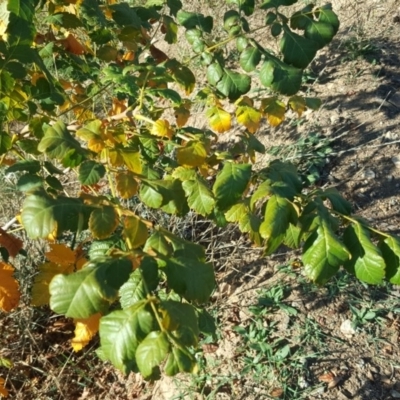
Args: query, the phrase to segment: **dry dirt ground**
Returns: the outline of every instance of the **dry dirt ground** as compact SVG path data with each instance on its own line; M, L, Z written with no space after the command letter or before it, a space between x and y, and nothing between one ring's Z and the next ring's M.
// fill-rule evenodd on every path
M201 221L193 221L193 237L209 246L209 254L217 269L219 286L209 310L220 322L216 337L205 337L198 356L200 368L197 376L164 379L154 384L146 383L137 375L124 376L92 355L96 340L83 353L73 353L68 343L74 333L71 321L53 315L46 309L33 309L25 305L9 315L0 314L0 356L12 359L15 365L10 369L0 366L0 376L4 377L12 399L139 399L146 400L199 399L273 399L380 400L400 398L400 290L388 284L378 287L363 285L342 272L325 287L318 288L304 280L294 252L284 252L265 259L233 230L223 233L203 228ZM400 233L400 157L400 3L396 0L332 0L342 23L338 36L310 68L308 95L320 97L324 103L320 111L298 118L294 116L277 129L266 128L259 138L267 145L282 146L279 155L300 162L306 172L313 171L317 186L336 186L354 205L356 213L371 221L380 229ZM30 244L27 258L21 261L20 271L25 277L23 289L27 296L39 254L44 254L39 244ZM2 223L19 208L16 201L4 207ZM10 199L16 194L3 188L2 196Z

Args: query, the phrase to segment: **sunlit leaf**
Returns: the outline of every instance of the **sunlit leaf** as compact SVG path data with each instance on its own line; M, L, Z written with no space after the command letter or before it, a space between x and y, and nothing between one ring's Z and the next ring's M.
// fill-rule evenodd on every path
M206 115L208 117L211 128L219 133L222 133L228 131L231 127L231 115L227 112L221 108L217 106L215 106L207 110Z
M166 120L158 120L153 124L151 129L151 133L156 136L172 138L173 134L173 130L172 130L168 121Z
M98 313L84 319L78 319L74 320L75 326L74 337L71 341L71 345L74 351L77 352L83 349L90 341L97 332L98 332L101 315L102 314Z
M285 104L276 97L272 97L270 98L262 99L262 107L263 111L266 115L269 123L274 127L278 126L284 121L285 117L286 108Z
M14 272L14 268L10 265L2 262L0 262L0 311L8 312L18 306L20 297L19 289L19 285L13 276Z
M215 203L214 197L212 193L205 183L205 182L198 178L194 180L187 180L182 183L183 188L187 197L189 207L194 210L199 214L205 216L211 213L214 207Z
M389 236L379 243L379 247L381 251L386 264L386 278L392 283L396 285L400 285L400 238L395 236Z
M238 121L241 125L245 126L250 133L254 133L258 130L262 116L261 112L257 110L253 107L248 105L239 105L236 111L236 116Z
M146 242L148 235L147 227L141 220L141 219L135 216L129 216L124 219L124 227L123 231L125 239L127 242L130 248L136 248L142 245Z
M138 183L134 178L134 176L131 172L127 171L123 171L125 172L120 172L116 174L115 178L116 182L116 187L118 192L122 198L127 199L132 197L137 193L138 189Z
M89 224L89 228L95 238L99 239L103 239L109 237L112 233L117 228L119 221L118 215L114 207L108 206L102 206L104 207L94 209L90 215Z
M184 146L179 147L177 150L177 160L179 165L193 167L201 166L204 163L207 156L207 151L203 143L199 141L190 141Z

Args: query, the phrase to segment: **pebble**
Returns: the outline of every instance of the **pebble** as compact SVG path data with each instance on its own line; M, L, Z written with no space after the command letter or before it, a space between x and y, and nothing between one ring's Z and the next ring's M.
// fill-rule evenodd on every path
M366 179L374 179L376 176L375 172L371 169L366 169L363 173L363 177Z
M344 336L351 338L355 333L356 335L356 331L352 324L352 321L348 319L344 321L343 321L340 327L340 331L344 334Z
M400 156L396 156L392 158L392 162L394 163L395 167L400 169Z
M392 390L391 392L391 396L394 398L400 398L400 392L396 391L397 390Z

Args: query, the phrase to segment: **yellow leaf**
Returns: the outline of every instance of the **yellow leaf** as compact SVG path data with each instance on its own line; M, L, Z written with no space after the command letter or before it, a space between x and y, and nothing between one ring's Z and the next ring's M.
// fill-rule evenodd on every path
M116 150L118 149L110 149L108 150L108 154L109 162L110 162L112 166L117 167L122 165L124 161L120 152Z
M153 125L151 129L151 134L162 137L165 137L172 138L173 134L173 130L172 130L168 121L160 119L156 121Z
M136 248L142 245L146 242L148 235L147 227L138 217L134 216L130 216L125 218L124 223L124 235L129 247Z
M18 238L14 236L7 233L7 232L0 228L0 245L3 246L11 257L15 257L23 247L23 242Z
M71 341L71 345L74 351L77 352L87 345L96 333L98 332L101 315L100 313L97 313L85 319L78 319L74 320L75 324L75 336Z
M206 111L206 115L209 119L209 121L211 128L219 133L221 133L225 132L231 128L231 115L220 107L215 106Z
M291 97L290 97L288 101L288 105L293 111L297 113L300 118L302 114L306 109L307 107L306 105L306 101L303 97L296 95Z
M8 397L9 392L8 391L4 386L5 381L4 379L0 377L0 396L7 397Z
M32 288L32 298L31 303L33 306L37 306L48 305L50 298L49 289L49 285L54 276L58 274L66 274L74 272L74 268L73 264L60 265L53 262L49 262L43 264L39 266L39 273L35 277L34 282Z
M285 104L276 97L272 97L270 98L262 99L262 109L266 116L271 126L276 127L284 121L285 117L286 108Z
M32 300L31 302L33 306L40 306L49 304L50 297L48 288L51 281L56 274L68 274L73 272L82 268L87 261L87 259L83 257L83 250L79 245L75 251L74 251L62 244L50 244L50 251L45 253L46 258L50 261L39 266L39 273L35 276L32 288Z
M186 145L181 147L177 149L177 160L179 165L183 166L196 167L201 166L205 162L207 155L207 151L203 143L195 141L189 141Z
M133 149L123 148L125 149L117 149L117 150L120 154L121 155L125 165L130 171L139 174L142 172L142 164L140 158L140 153L137 151Z
M11 265L1 262L0 263L0 309L6 312L8 312L17 307L20 297L19 289L19 285L17 281L13 278L14 269Z
M120 172L116 174L116 187L118 192L122 198L127 199L133 197L137 192L138 188L138 184L133 175L130 171L123 171L125 172Z
M251 106L247 105L240 105L236 111L236 116L239 123L247 128L248 131L254 134L258 130L262 116L261 112L257 110Z

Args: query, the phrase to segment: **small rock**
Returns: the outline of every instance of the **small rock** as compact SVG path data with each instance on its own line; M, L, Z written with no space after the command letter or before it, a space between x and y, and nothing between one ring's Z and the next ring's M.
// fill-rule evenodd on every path
M351 338L356 332L355 328L354 328L351 320L348 319L344 321L343 322L340 327L340 331L344 334L343 335L349 338Z
M363 173L363 177L366 179L374 179L376 176L375 172L371 169L366 169Z
M396 156L392 158L392 162L393 162L396 168L400 168L400 156Z
M392 390L391 392L391 396L394 398L400 398L400 392L396 391L397 390Z

